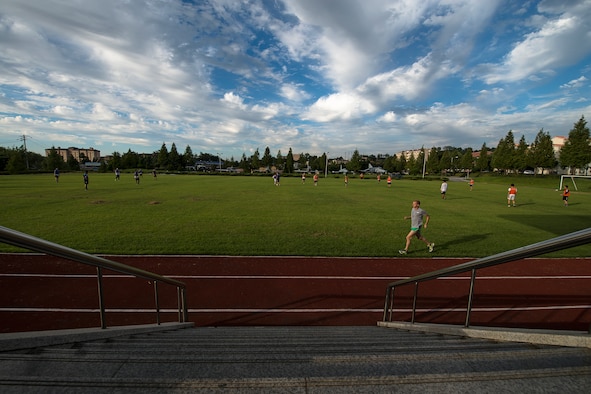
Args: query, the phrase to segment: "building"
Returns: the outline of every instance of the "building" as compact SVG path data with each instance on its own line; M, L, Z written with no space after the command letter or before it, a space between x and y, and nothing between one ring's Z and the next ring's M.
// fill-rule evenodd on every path
M70 147L66 149L59 148L55 148L45 149L46 156L48 156L52 149L53 149L63 158L64 162L68 161L69 156L73 156L75 160L80 163L87 162L96 162L100 161L100 151L93 148L92 147L87 149L82 148Z

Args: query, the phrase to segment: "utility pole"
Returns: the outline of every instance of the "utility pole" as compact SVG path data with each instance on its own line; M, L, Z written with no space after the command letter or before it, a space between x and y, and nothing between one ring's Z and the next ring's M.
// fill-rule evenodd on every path
M18 140L22 140L23 141L26 166L27 170L29 170L29 165L27 151L26 142L26 138L27 138L25 134L23 134L21 138Z

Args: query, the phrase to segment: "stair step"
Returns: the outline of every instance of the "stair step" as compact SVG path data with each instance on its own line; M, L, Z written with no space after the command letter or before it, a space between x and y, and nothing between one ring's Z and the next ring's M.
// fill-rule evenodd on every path
M328 392L391 391L393 385L404 385L405 390L427 391L461 387L467 391L489 387L488 391L531 391L533 387L544 389L550 387L579 387L591 387L591 349L506 342L370 327L281 327L247 328L225 327L221 328L195 328L157 333L147 333L10 351L0 352L0 389L3 393L75 390L84 387L93 392L155 392L172 389L176 392L189 392L199 389L250 392Z

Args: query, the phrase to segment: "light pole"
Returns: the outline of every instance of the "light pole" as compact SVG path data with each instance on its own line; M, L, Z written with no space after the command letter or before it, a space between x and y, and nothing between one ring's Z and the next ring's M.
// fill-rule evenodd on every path
M423 146L423 156L424 154L423 167L422 177L424 180L426 167L427 155L426 150L425 150Z
M328 156L329 152L326 152L326 156L325 171L325 178L327 178L328 162Z

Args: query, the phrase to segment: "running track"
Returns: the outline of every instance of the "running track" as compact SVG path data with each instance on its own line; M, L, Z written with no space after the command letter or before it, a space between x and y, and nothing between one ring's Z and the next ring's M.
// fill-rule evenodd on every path
M464 259L261 257L175 256L102 256L109 259L174 278L187 283L189 319L198 326L261 325L375 325L382 317L386 284L396 280L469 261ZM591 258L574 259L529 259L478 271L471 324L533 328L588 330L591 323ZM33 254L0 254L0 332L10 332L89 327L99 327L96 269L55 257ZM156 323L153 285L145 280L105 271L103 275L107 326ZM417 321L463 324L469 286L469 274L420 284ZM177 321L176 289L164 284L159 284L161 321ZM412 303L413 286L395 292L395 320L409 320Z

